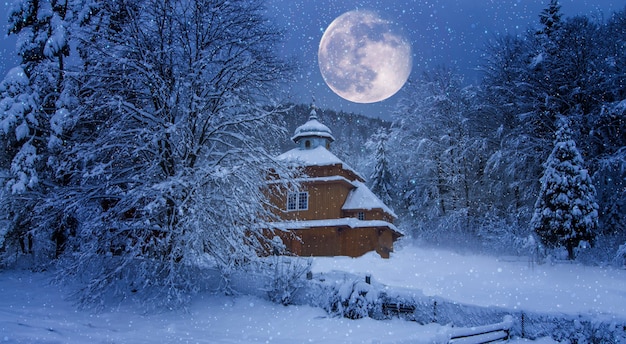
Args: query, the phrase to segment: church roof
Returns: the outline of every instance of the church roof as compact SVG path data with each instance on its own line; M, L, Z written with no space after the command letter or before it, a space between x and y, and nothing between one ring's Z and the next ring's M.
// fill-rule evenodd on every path
M294 135L291 139L297 143L301 138L314 136L326 138L330 140L331 142L335 140L330 129L319 121L314 106L313 108L308 121L299 127L295 129Z
M365 179L348 165L322 146L319 146L315 148L306 150L295 148L278 156L277 160L282 161L291 162L303 167L312 166L327 166L341 164L343 169L350 171L363 180ZM381 209L392 216L397 218L396 214L377 197L361 180L348 181L355 187L349 194L342 208L344 210L357 210L361 209L366 210L377 209ZM310 181L319 179L310 177L301 181Z
M295 148L280 155L275 159L282 161L291 162L303 167L312 166L327 166L341 164L343 169L348 170L363 180L365 179L357 172L332 153L322 146L320 146L310 149L305 149Z
M405 234L393 224L382 220L359 220L355 218L339 218L337 219L307 220L299 220L279 222L273 222L272 225L275 228L284 230L293 229L297 230L300 229L307 229L319 227L333 227L344 226L352 228L375 227L387 227L403 236Z
M381 209L395 218L398 216L376 196L363 182L357 181L353 181L352 183L355 187L348 195L346 200L342 208L344 210L362 210Z

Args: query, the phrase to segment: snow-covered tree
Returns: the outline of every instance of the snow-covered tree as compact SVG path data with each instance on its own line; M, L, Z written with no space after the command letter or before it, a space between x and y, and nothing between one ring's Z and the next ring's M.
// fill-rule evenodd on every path
M626 130L626 100L609 104L602 109L599 115L594 116L591 131L587 141L591 158L590 161L594 171L593 178L595 183L600 211L600 221L602 233L616 237L615 244L624 241L626 236L626 138L623 134Z
M573 135L579 140L579 147L585 155L589 153L587 139L593 112L597 113L602 106L601 99L611 99L609 88L605 87L608 75L604 70L607 58L600 56L601 44L611 44L609 39L599 39L601 25L582 16L563 20L558 1L551 1L539 16L540 29L530 30L523 36L501 36L488 47L484 68L485 76L483 80L481 96L487 114L497 126L489 128L493 151L487 163L485 185L494 194L501 195L501 201L496 206L501 214L510 214L512 222L525 224L530 218L539 188L537 181L542 172L542 163L546 161L552 147L552 134L556 129L557 114L561 113L570 118L576 131Z
M425 73L422 79L411 83L405 89L407 94L401 101L395 115L389 142L388 151L393 160L392 170L397 179L407 217L416 227L419 235L425 235L437 240L452 239L451 233L468 233L469 225L473 213L476 209L475 188L481 157L481 140L470 136L470 123L468 117L473 108L473 88L461 88L461 79L452 70L442 67L437 70Z
M263 138L282 133L274 118L277 110L271 105L278 83L284 80L288 66L276 58L274 47L281 35L264 20L262 1L190 0L160 0L128 1L108 0L94 3L84 21L77 49L84 61L79 80L77 118L68 146L59 159L57 173L69 181L67 186L56 191L55 201L78 220L76 234L66 239L75 245L75 252L64 257L66 270L88 280L82 297L84 303L98 303L108 292L123 297L134 291L159 303L178 304L203 285L204 267L215 266L225 279L232 270L255 260L265 238L261 231L269 215L264 185L270 168L280 173L280 168L263 148Z
M550 39L552 39L559 30L561 26L561 7L558 2L558 0L551 0L548 6L542 10L539 16L540 22L542 26L538 33L539 34L544 35Z
M388 134L387 130L383 128L379 128L375 134L370 139L368 143L375 151L373 163L374 163L374 168L369 181L371 190L375 194L386 204L391 205L393 200L392 196L394 191L393 180L387 155L387 148Z
M45 202L50 186L57 182L53 176L55 148L63 141L59 138L65 133L61 121L68 113L64 96L66 81L66 58L70 54L69 37L70 28L73 19L72 4L65 0L40 1L30 0L16 1L9 13L8 33L18 36L17 43L17 52L21 59L20 65L12 68L0 84L0 138L5 154L0 162L6 173L2 186L8 189L1 202L4 218L10 225L11 230L7 231L10 236L19 240L6 241L7 247L24 247L23 242L26 236L31 242L34 235L38 253L47 254L43 248L49 244L50 226L36 218Z
M541 189L535 205L535 211L530 225L545 245L551 247L564 246L567 250L569 259L575 259L575 249L583 241L592 243L596 234L598 219L598 206L595 199L595 188L587 171L584 167L584 161L571 137L572 133L564 119L556 135L555 146L545 164L545 170L541 180Z

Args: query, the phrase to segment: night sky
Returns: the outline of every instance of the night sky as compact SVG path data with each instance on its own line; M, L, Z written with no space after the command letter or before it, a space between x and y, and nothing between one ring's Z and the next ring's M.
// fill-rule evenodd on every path
M338 16L349 10L364 9L375 11L385 19L392 20L411 42L413 54L413 68L410 79L418 78L423 70L439 65L446 65L454 68L464 75L466 84L477 84L481 74L476 71L485 43L500 34L520 34L529 28L538 26L538 15L550 0L381 0L377 1L297 0L267 0L268 17L286 31L286 42L281 45L280 54L300 61L301 71L296 77L296 82L290 86L291 100L296 103L309 103L314 96L319 107L360 113L370 116L388 118L402 92L384 101L373 104L356 104L343 99L336 95L326 86L318 69L317 52L319 41L326 27ZM623 2L612 0L560 0L564 16L584 15L607 18L613 12L624 8ZM0 47L0 71L3 75L18 62L15 52L15 37L6 37L5 23ZM7 13L11 1L1 3L2 21L6 23Z

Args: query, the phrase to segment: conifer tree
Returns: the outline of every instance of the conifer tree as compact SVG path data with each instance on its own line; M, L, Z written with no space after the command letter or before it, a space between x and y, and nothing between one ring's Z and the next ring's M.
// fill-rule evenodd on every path
M577 148L567 123L561 122L556 135L555 146L545 164L545 171L541 179L541 190L535 205L534 215L531 221L531 226L546 246L551 248L565 246L568 253L568 259L572 260L576 257L574 250L582 241L593 242L598 219L598 206L595 199L595 188L587 171L584 167L583 159Z
M389 167L389 163L386 151L386 145L388 137L388 134L385 129L381 128L377 132L372 138L376 150L374 160L375 163L374 170L370 178L371 188L372 192L376 195L386 204L391 204L392 198L391 194L393 189L392 182L392 176Z
M59 210L49 211L45 199L57 182L53 170L56 163L55 155L63 144L63 138L68 127L65 122L70 118L66 93L66 59L70 53L70 32L74 18L73 7L74 3L68 0L53 0L47 1L24 0L15 2L8 14L8 34L17 36L16 50L20 58L20 64L11 69L0 83L0 146L5 150L0 162L0 169L5 176L1 180L5 196L0 199L0 220L9 225L5 231L8 238L3 249L7 253L19 246L21 253L38 253L45 265L50 242L51 231L59 225L36 217L44 213L62 214ZM49 216L54 221L56 216Z
M549 6L542 10L539 16L540 22L543 27L538 33L543 34L551 38L555 32L559 30L561 26L561 7L558 2L558 0L551 0Z

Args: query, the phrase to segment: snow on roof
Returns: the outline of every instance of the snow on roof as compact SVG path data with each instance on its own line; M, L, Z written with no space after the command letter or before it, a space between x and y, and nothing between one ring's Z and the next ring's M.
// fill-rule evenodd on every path
M361 175L329 151L324 146L319 146L312 149L305 149L295 148L280 155L276 159L281 161L292 162L302 166L328 166L337 164L341 164L343 168L352 172L360 178L364 179Z
M294 221L274 222L271 224L274 228L282 230L290 230L307 229L321 227L331 227L346 226L352 228L379 227L387 227L398 233L403 234L394 224L381 220L360 220L356 218L339 218L337 219L307 220L303 221Z
M301 138L311 136L316 136L321 137L328 138L331 142L335 140L330 129L325 125L318 121L317 117L316 117L312 111L312 115L306 123L298 127L295 131L294 135L291 139L296 142Z
M344 210L357 210L361 209L366 210L377 209L381 209L397 219L397 215L376 196L365 184L359 181L353 181L354 189L349 193L345 202L342 208Z
M345 182L354 186L354 183L346 178L342 176L327 176L323 177L312 177L294 178L293 181L296 182L300 183L305 182L329 182L340 181ZM281 183L279 180L268 181L269 184L276 184Z

